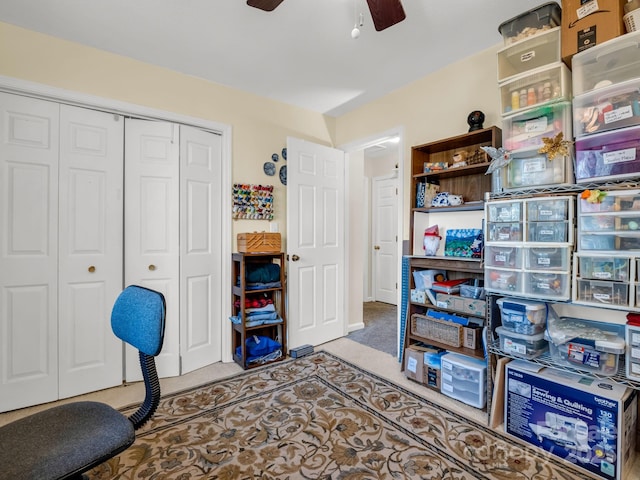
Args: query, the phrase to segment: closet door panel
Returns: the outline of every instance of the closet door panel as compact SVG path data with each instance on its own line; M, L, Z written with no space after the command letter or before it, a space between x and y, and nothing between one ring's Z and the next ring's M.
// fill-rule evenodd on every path
M125 127L125 283L140 285L157 290L164 294L167 308L165 334L162 351L156 359L157 370L161 377L174 376L180 374L179 341L179 299L179 228L179 126L168 123L126 119ZM126 349L126 381L141 379L137 353L130 348Z
M122 343L111 331L110 317L113 304L122 289L123 261L123 160L124 120L119 116L81 108L62 105L61 110L59 229L60 233L59 305L60 357L60 397L64 398L117 385L122 382Z
M221 166L222 148L220 135L181 125L180 135L181 187L181 304L181 340L182 374L221 360L221 328L220 307L226 299L222 299L221 266L221 183Z
M59 108L57 104L0 92L0 410L4 411L58 399L57 271L58 251L57 234Z

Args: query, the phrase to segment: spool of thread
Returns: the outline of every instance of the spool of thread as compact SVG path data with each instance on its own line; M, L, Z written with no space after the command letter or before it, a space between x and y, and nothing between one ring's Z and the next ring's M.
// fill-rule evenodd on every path
M518 91L513 91L511 95L511 108L512 110L516 110L520 108L520 97Z

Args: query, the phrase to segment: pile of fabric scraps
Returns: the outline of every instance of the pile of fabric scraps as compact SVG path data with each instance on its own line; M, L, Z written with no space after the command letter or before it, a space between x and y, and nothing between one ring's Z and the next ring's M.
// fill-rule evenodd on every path
M278 313L273 303L272 299L264 297L258 298L248 298L245 299L245 326L250 327L269 324L281 323L282 319ZM243 321L239 314L230 318L233 323L239 324ZM239 300L236 300L235 307L239 309Z
M247 264L246 270L245 272L246 290L260 290L272 288L281 288L280 275L280 265L272 263L268 263L266 264Z

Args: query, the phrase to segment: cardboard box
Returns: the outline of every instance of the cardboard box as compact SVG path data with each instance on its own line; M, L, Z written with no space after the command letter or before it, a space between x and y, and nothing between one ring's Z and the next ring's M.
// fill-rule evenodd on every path
M423 371L424 367L423 352L411 347L407 347L404 354L405 360L404 372L406 377L417 382L422 383L423 381Z
M561 56L563 60L571 69L571 60L574 54L624 34L626 30L623 21L625 0L591 0L587 2L583 0L562 0Z
M505 412L505 431L553 454L598 477L609 480L622 480L634 461L637 417L637 391L620 384L605 380L542 367L528 362L512 361L506 365Z
M239 233L237 236L237 248L239 253L281 253L281 233L253 232L255 233Z
M454 295L440 293L436 293L436 307L445 308L459 312L472 315L479 317L484 317L486 312L486 301Z
M482 331L483 327L463 327L463 346L470 349L476 350L482 348Z
M429 303L427 300L426 292L424 290L412 289L411 288L410 295L411 302L416 303L425 304Z

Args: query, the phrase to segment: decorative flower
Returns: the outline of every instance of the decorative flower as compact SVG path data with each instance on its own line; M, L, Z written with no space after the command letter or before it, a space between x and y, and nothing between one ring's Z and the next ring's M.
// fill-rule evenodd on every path
M488 154L492 159L490 164L485 174L486 175L490 174L499 169L507 165L511 161L510 152L501 147L497 148L489 146L481 146L480 148Z
M581 193L580 198L590 203L597 204L601 203L608 193L598 190L585 190Z
M549 161L553 160L557 156L567 156L569 153L568 147L573 143L571 141L563 140L563 133L562 131L557 134L555 138L543 137L542 140L544 142L544 146L539 149L537 153L546 154Z

